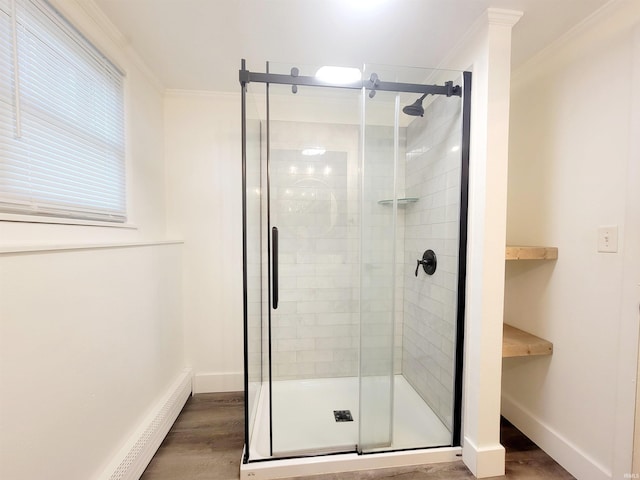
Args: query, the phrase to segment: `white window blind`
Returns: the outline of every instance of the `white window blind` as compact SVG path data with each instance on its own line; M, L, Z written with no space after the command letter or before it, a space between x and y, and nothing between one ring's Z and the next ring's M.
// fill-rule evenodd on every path
M0 0L0 211L14 213L117 222L126 222L123 90L123 74L94 47L45 0Z

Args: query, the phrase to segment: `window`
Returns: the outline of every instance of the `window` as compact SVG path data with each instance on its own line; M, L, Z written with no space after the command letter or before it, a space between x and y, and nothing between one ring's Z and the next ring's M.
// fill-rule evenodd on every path
M126 222L123 91L123 74L73 27L46 0L0 0L0 212L116 222Z

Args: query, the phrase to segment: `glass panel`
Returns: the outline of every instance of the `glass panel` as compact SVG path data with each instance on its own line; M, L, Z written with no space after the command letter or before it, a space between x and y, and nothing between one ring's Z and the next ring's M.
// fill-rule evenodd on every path
M269 457L269 423L268 390L266 386L268 379L267 317L268 309L265 304L268 292L266 262L267 257L265 236L266 218L266 191L263 187L266 176L265 159L264 153L266 148L264 114L259 111L259 100L264 104L264 99L250 93L253 90L265 89L260 85L250 85L246 97L246 117L245 121L246 143L246 184L245 195L246 217L245 221L247 282L246 289L247 300L246 321L246 344L248 389L246 394L247 408L247 429L249 446L248 451L250 459Z
M365 452L452 445L453 439L453 419L456 339L460 201L461 185L461 98L456 96L428 96L422 100L420 94L379 92L367 97L364 127L362 244L360 449ZM367 79L373 72L381 81L443 85L447 80L462 85L460 73L368 65L364 75ZM417 262L429 248L437 256L437 267L433 275L427 275L421 264L416 276Z
M271 216L271 225L279 230L279 306L271 312L273 454L277 456L354 450L358 440L358 356L359 198L358 189L359 91L303 87L293 96L290 86L270 85L270 156L269 161Z
M460 97L437 96L424 99L424 117L414 117L406 128L407 148L405 172L406 196L418 199L404 210L405 219L404 240L405 268L404 274L405 284L402 366L403 377L428 405L438 421L437 426L443 433L432 440L435 444L448 444L452 443L455 366L458 284L460 199L461 191L462 101ZM415 277L416 260L421 259L426 249L432 249L437 257L437 269L433 275L427 275L422 268ZM446 79L460 86L463 80L459 74Z
M367 95L364 113L364 134L362 162L361 311L360 346L361 350L360 377L360 449L364 451L390 446L392 442L392 432L394 353L395 285L397 197L396 175L398 159L399 131L397 127L398 95L391 92L378 92L373 98Z

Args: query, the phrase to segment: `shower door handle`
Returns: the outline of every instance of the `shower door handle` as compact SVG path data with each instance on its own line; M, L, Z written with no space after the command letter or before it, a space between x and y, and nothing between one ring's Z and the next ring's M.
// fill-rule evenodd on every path
M278 306L279 296L278 287L279 289L278 280L279 276L278 271L278 231L277 227L272 227L272 308L276 310Z

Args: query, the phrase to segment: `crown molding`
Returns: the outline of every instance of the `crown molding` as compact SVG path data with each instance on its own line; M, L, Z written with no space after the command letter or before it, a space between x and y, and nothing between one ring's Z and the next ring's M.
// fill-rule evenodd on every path
M125 58L142 73L158 92L164 92L165 87L156 75L143 60L132 46L128 38L124 36L108 17L93 0L69 0L82 11L107 38L114 46L118 48Z
M74 0L74 3L80 7L85 13L116 46L124 50L129 45L129 41L111 21L108 17L97 5L93 0Z
M485 13L487 22L490 25L497 25L502 26L513 27L521 19L524 14L522 11L511 10L507 9L492 8L488 8Z
M138 53L133 47L129 45L125 50L125 54L126 54L128 58L146 78L160 94L164 93L165 87L161 80L157 76L153 71L141 57Z
M482 30L491 26L506 26L512 28L520 19L524 14L523 12L514 10L493 8L489 8L482 13L449 51L438 65L436 70L443 69L453 69L463 70L471 67L471 65L459 65L455 64L454 59L461 57L462 52L468 49L474 37L478 35Z
M604 5L535 54L526 61L512 73L512 80L517 81L540 72L555 59L568 54L564 49L580 36L592 32L600 38L604 38L627 27L640 23L640 2L624 0L611 0ZM599 24L610 19L613 24L606 27L593 28Z

